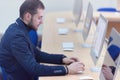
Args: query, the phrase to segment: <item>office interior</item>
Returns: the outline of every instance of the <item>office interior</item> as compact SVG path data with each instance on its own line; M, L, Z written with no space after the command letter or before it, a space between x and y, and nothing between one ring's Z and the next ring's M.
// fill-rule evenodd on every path
M0 28L0 34L3 34L9 25L10 24L16 20L17 17L18 19L19 13L19 8L22 3L24 0L13 0L9 2L8 0L1 0L0 3L0 11L1 9L0 17L1 21L0 19L0 25L1 23ZM45 14L50 12L54 12L58 11L56 12L63 11L72 11L73 9L74 4L74 0L42 0L45 5L46 9L45 10ZM86 10L87 6L89 1L92 3L94 11L96 11L98 8L103 7L113 7L119 9L119 7L118 3L120 0L103 0L105 1L97 0L83 0L83 5L84 3L83 8L83 10ZM39 34L41 35L42 33L42 28L43 26L39 28L38 33Z
M19 14L19 8L22 3L25 0L11 0L11 2L8 0L3 0L3 1L1 0L0 3L0 11L1 9L0 18L1 18L0 23L1 24L0 27L0 38L1 38L5 31L11 23L12 23L18 18ZM71 12L73 11L74 1L75 0L42 0L43 4L44 3L46 8L45 9L45 15L50 13L53 12L51 13L58 12ZM87 9L88 4L90 1L93 7L93 11L97 11L98 8L105 7L110 7L115 8L119 11L120 9L120 0L83 0L83 10L86 11ZM107 25L110 26L112 28L113 26L117 28L118 32L120 32L119 30L120 30L119 26L120 26L119 20L117 23L111 23ZM37 32L38 32L39 37L41 38L42 32L42 31L44 27L45 26L41 25L40 26ZM120 14L118 11L118 14L116 15L120 16ZM111 28L108 33L110 34ZM110 36L105 36L108 38ZM44 22L43 23L44 25Z

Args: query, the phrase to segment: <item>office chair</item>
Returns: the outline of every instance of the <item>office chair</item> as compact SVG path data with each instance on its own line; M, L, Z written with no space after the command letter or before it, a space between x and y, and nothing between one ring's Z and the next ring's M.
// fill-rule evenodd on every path
M7 74L4 69L5 68L0 67L0 80L8 80L8 78Z
M29 36L31 41L35 47L39 46L37 47L41 48L41 41L38 41L38 35L36 31L35 30L31 30L29 33Z
M113 44L108 48L108 51L113 60L115 61L117 57L118 57L120 52L120 48L117 46Z
M1 68L0 69L0 80L3 80L3 76Z
M108 46L110 44L113 39L111 36L109 37Z
M118 11L114 8L100 8L96 10L98 11L109 12L116 12Z

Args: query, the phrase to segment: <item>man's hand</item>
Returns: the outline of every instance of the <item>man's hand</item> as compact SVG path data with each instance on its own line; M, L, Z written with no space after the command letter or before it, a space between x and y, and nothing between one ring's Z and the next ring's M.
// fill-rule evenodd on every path
M63 57L63 63L66 64L70 64L74 62L78 62L79 60L77 58L73 57L69 58L65 57L64 59Z
M103 67L102 65L102 72L106 80L113 80L113 75L111 70L108 66L104 65Z
M75 63L71 63L71 64L67 66L68 70L68 74L75 74L79 73L79 71L83 72L85 69L85 65L83 63L79 62L73 62Z

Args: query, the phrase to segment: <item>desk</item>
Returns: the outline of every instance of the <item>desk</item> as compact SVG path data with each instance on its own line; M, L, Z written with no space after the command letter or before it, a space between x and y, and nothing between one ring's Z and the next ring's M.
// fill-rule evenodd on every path
M74 23L72 21L73 17L72 16L71 17L72 13L68 14L62 13L57 12L59 13L49 13L45 16L43 32L42 45L42 46L41 50L44 51L51 53L59 53L57 54L61 53L67 55L68 57L73 56L78 57L84 64L85 62L85 67L86 69L84 73L84 74L69 75L61 76L45 77L40 77L40 79L38 80L79 80L80 77L86 75L87 75L91 76L95 78L95 80L99 80L99 74L101 73L97 72L91 72L89 68L94 66L94 64L91 58L90 53L90 49L82 48L80 44L84 43L83 42L82 35L80 33L76 33L72 31L76 28ZM74 46L74 51L72 52L66 52L62 51L62 42L74 42L75 48ZM69 33L66 35L58 35L58 28L62 28L63 27L69 28ZM59 17L64 17L67 21L63 24L57 24L56 22L56 18ZM78 27L78 29L82 27L83 27L83 25L81 22Z
M96 20L98 20L100 14L101 14L107 18L108 20L108 27L106 35L107 38L109 38L110 33L113 26L119 33L120 31L120 13L112 12L93 12L93 18ZM68 17L67 20L67 21L71 22L75 19L74 18L72 14L72 12L68 11L64 12L57 12L57 14L61 14L60 17L63 17L70 16L72 17ZM86 18L85 17L86 12L83 12L82 18ZM55 13L56 13L56 12L55 11ZM57 16L56 15L56 17L57 17Z
M101 14L108 19L108 27L106 35L107 38L109 38L112 27L114 27L119 33L120 31L120 13L114 12L94 12L93 16L94 14L94 19L97 20L98 20L99 15Z
M80 74L70 75L60 76L40 77L39 80L79 80L80 77L86 75L88 75L94 77L94 80L100 80L99 77L100 73L98 72L91 72L90 68L94 66L94 64L91 58L90 53L90 49L83 48L79 45L82 44L84 42L82 38L82 35L80 33L76 33L72 31L75 29L76 29L74 22L73 24L73 19L74 19L72 15L73 14L69 12L69 13L60 12L56 12L54 13L49 13L46 15L45 16L43 32L42 45L42 46L41 50L44 51L48 52L52 54L56 53L59 54L64 54L68 56L68 57L72 56L79 57L80 61L83 61L81 62L85 63L86 67L85 67L86 69L84 73L85 74ZM66 52L62 51L62 42L74 42L75 47L73 52ZM67 28L69 29L69 33L66 35L58 35L58 28ZM60 24L56 23L56 18L58 17L62 17L66 19L66 22L64 24ZM81 22L78 26L77 28L79 29L83 28L83 22ZM111 59L109 54L107 54L107 61L105 62L111 62Z

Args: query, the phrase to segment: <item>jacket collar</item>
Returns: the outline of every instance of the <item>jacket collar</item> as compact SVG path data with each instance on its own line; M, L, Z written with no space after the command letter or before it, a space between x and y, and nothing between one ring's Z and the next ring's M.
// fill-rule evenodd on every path
M30 27L25 24L22 20L23 19L18 18L16 21L16 23L17 25L25 30L27 30L28 33L31 29Z

